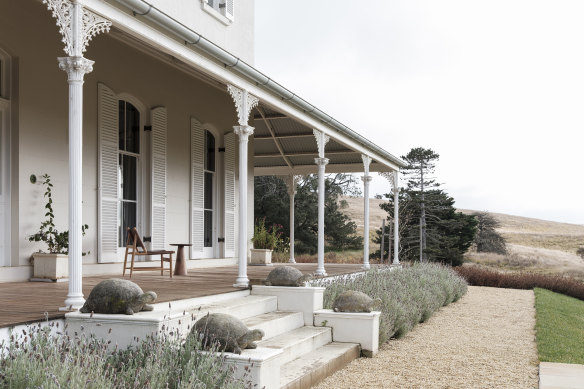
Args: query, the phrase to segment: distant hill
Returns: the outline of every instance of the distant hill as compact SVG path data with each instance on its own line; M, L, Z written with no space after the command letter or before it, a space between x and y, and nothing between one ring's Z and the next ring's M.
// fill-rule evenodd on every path
M584 279L584 260L576 254L577 247L584 246L584 225L555 222L532 218L496 213L490 213L501 225L498 230L506 238L509 254L505 256L489 254L468 253L467 257L470 261L503 269L524 269L536 272L570 274ZM343 197L349 206L343 210L357 225L358 233L363 234L363 219L364 199L360 197ZM371 237L375 236L375 230L381 227L381 220L388 216L378 205L388 200L370 199L370 225ZM462 209L458 210L464 213L469 214L477 211Z

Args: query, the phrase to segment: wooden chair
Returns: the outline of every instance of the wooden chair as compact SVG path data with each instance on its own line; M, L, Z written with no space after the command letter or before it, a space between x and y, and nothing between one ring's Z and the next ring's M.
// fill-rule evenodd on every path
M135 227L132 228L127 228L127 235L125 256L124 263L123 275L125 275L126 270L130 268L130 278L131 278L133 271L143 271L160 270L162 276L165 270L170 271L170 279L173 275L172 260L172 256L176 251L162 250L148 251L145 247ZM136 256L151 256L153 255L160 255L160 266L138 267L134 268L134 261ZM165 261L169 263L169 269L165 269L164 265ZM129 254L131 257L130 266L127 265Z

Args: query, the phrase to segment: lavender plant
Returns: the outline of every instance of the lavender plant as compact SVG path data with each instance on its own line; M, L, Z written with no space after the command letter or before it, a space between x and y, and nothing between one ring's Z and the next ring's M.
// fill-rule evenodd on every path
M324 307L330 309L336 297L345 290L355 290L363 292L373 298L381 298L382 302L379 333L381 344L393 337L399 338L407 333L418 323L428 320L433 313L441 307L456 301L462 297L467 291L467 283L449 267L433 263L417 263L412 266L390 271L391 267L379 267L372 269L361 276L319 280L311 284L326 287L324 295Z
M201 352L200 342L196 336L190 336L183 342L176 333L163 332L125 350L112 349L110 343L85 334L75 334L71 336L50 327L33 326L21 334L13 334L9 343L0 345L0 387L17 388L90 388L94 389L117 388L123 389L130 388L243 388L247 385L233 377L233 369L223 363L223 357L218 353Z

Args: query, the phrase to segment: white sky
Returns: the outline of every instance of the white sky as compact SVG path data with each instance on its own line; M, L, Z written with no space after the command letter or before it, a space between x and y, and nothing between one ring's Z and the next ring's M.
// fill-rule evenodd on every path
M255 67L343 123L396 156L403 156L413 147L431 148L440 155L436 176L456 202L457 207L584 224L584 208L581 203L584 181L582 166L584 147L584 1L578 0L368 0L256 0ZM390 184L376 176L372 184L372 194L389 192Z

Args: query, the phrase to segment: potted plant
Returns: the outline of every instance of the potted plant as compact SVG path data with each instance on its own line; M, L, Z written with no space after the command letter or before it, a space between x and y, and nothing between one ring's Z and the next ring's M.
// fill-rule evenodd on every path
M29 242L44 242L47 246L47 252L40 251L32 254L33 276L33 280L62 281L68 280L68 242L69 231L65 231L59 232L56 228L54 222L54 215L52 193L53 186L49 175L46 174L41 177L43 179L42 183L46 188L44 195L47 202L44 207L46 212L45 215L46 219L42 221L38 232L28 237ZM84 236L88 225L86 224L82 226L82 232ZM32 179L31 182L36 183Z
M279 226L274 225L268 229L265 225L265 217L264 219L259 220L254 227L254 234L252 238L253 247L251 250L251 254L250 263L253 265L270 265L271 263L273 249L277 247L278 243L281 239L281 232Z

